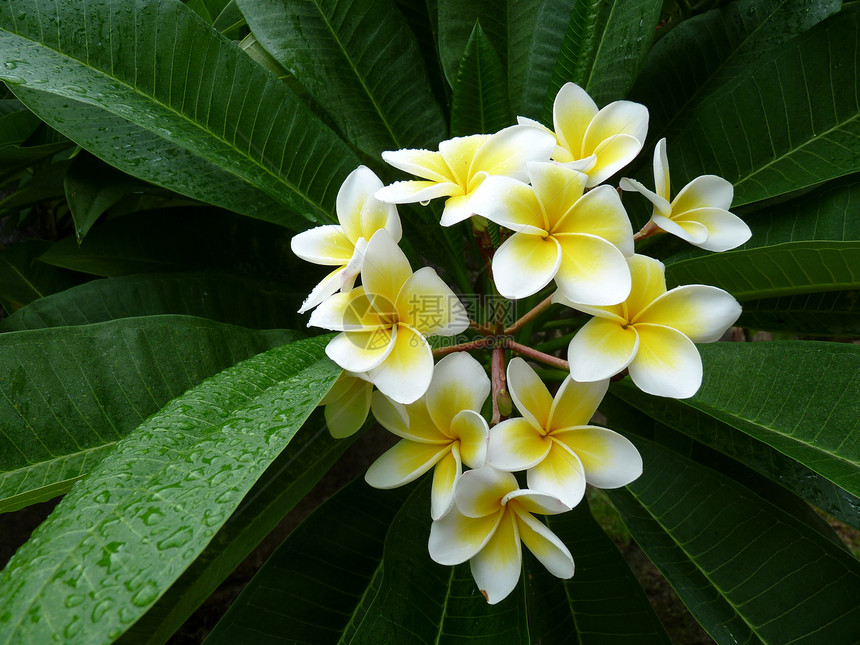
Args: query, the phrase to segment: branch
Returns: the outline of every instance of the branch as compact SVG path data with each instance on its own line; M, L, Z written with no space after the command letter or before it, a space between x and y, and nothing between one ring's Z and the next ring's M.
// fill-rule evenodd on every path
M516 342L512 340L508 339L505 344L507 348L521 355L554 367L568 371L570 370L568 361L544 353Z
M503 332L506 334L511 334L517 331L527 324L535 318L552 304L552 298L554 294L551 294L542 301L531 310L525 314Z

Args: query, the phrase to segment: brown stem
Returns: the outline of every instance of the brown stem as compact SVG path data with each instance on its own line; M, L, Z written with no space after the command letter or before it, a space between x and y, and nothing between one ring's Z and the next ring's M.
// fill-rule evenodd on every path
M525 314L509 327L503 331L507 334L511 334L517 331L527 324L535 318L552 304L552 298L554 294L551 294L542 301L531 310Z
M492 412L491 425L498 424L502 419L502 415L499 409L498 398L505 388L506 382L505 376L504 351L504 347L496 347L492 350L491 357L491 372L492 394Z
M496 338L492 336L485 338L483 338L468 342L446 347L436 348L432 350L433 356L438 358L455 352L466 351L483 348L487 346L493 346L496 342Z
M494 335L495 331L494 327L490 325L485 325L478 323L475 321L469 320L469 327L479 333L486 335Z
M638 241L662 231L653 221L648 220L650 221L644 225L638 232L634 234L633 238L634 242Z
M505 346L509 349L521 355L542 363L565 370L569 371L570 367L568 361L544 353L516 342L510 339L506 339Z
M492 260L494 252L494 247L488 230L486 229L479 231L472 229L478 242L479 249L484 265L484 267L491 282L494 284L494 280L492 270Z

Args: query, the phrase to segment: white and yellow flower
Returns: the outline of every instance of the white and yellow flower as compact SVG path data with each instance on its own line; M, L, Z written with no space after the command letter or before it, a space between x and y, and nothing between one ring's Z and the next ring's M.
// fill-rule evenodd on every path
M343 182L337 196L336 209L339 225L326 225L314 228L294 236L291 241L291 248L296 255L305 260L317 264L338 267L324 278L312 291L299 309L299 313L303 313L315 307L339 290L347 291L351 289L362 267L364 253L367 242L377 230L384 229L388 231L395 242L399 242L402 232L396 206L378 201L372 195L384 185L368 167L359 166Z
M448 197L441 219L442 226L450 226L467 219L474 214L468 202L472 194L489 175L502 175L525 179L525 164L529 161L548 161L555 144L553 137L543 128L536 128L530 125L519 125L506 128L492 135L476 135L454 138L440 142L438 152L419 149L406 149L382 152L383 159L392 166L418 176L424 180L398 181L378 191L374 196L383 202L396 203L425 202L438 197Z
M507 367L507 383L514 403L523 416L505 420L491 430L487 463L495 468L512 472L527 470L528 489L544 492L558 498L570 508L581 502L587 483L600 488L617 488L628 485L642 473L642 460L635 446L623 436L611 430L587 424L608 390L608 379L582 384L567 376L554 398L532 368L522 358L514 358Z
M373 386L364 374L357 374L345 370L319 404L324 407L324 416L331 435L337 439L348 437L357 432L364 423L371 408L371 398Z
M573 379L585 382L597 381L611 377L627 368L634 383L645 392L659 396L686 398L693 396L700 387L702 378L702 362L694 343L715 342L739 317L742 308L730 294L716 287L704 285L683 285L667 291L663 263L639 254L628 259L632 280L631 294L625 302L613 306L597 307L574 303L557 293L553 300L595 316L580 329L570 343L568 358Z
M557 144L551 158L588 175L587 188L597 186L631 162L642 149L647 134L649 114L645 106L634 102L623 100L610 103L600 110L585 90L573 83L566 83L559 91L553 104L553 120ZM543 127L540 123L518 116L519 123Z
M472 574L481 592L490 604L497 604L513 591L520 577L522 562L521 541L554 576L566 579L574 575L574 561L568 549L555 534L532 514L557 514L570 510L565 504L553 496L530 490L520 490L514 475L486 466L480 469L467 471L459 478L455 492L455 504L449 513L432 524L428 545L431 558L438 563L445 565L456 565L469 560Z
M373 396L372 409L377 422L402 439L372 464L364 477L371 486L383 489L395 488L412 481L435 466L431 496L431 516L439 520L452 506L455 483L462 472L463 463L472 468L482 467L486 458L489 428L480 411L490 392L490 380L479 362L466 353L455 353L441 359L435 367L432 381L425 395L410 405L402 405L391 401L378 392Z
M486 179L473 197L471 207L478 214L516 232L495 251L492 267L494 279L500 294L516 300L536 293L554 279L561 293L573 301L602 305L615 304L625 299L630 292L630 276L625 257L633 254L634 246L632 228L617 191L608 186L601 186L583 194L588 177L580 172L552 163L529 162L527 169L531 186L514 178L495 176Z
M375 233L366 246L361 274L362 285L348 292L335 294L318 306L311 315L308 325L342 332L327 345L326 354L341 367L352 372L363 373L385 395L400 403L412 403L426 392L433 374L433 355L425 336L459 334L468 327L468 316L457 297L432 268L426 267L413 273L406 257L386 230L382 229Z
M660 229L703 249L717 252L732 249L746 242L751 236L751 231L744 221L729 211L733 197L733 185L725 179L714 175L699 176L687 184L670 203L670 178L665 137L655 146L653 163L655 190L651 191L637 181L629 178L621 179L620 186L623 190L639 192L654 204L651 222Z

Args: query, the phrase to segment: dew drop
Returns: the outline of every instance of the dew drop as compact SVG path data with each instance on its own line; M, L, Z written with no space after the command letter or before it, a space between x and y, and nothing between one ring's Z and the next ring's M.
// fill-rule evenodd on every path
M184 527L179 529L164 539L158 542L156 545L159 550L164 550L172 548L180 547L186 544L193 534L190 527Z
M145 584L139 591L132 596L132 603L137 606L142 607L148 606L150 604L155 600L158 594L158 588L156 584L150 581Z
M99 622L102 618L112 606L112 600L106 599L98 603L94 608L92 612L91 617L93 622Z
M4 67L7 69L15 69L17 66L17 62L11 60L9 61L4 62Z
M428 206L430 202L430 200L424 200L419 202L421 206Z
M65 599L64 603L67 608L73 608L83 603L85 599L84 595L78 594L70 594Z
M78 616L74 616L71 622L65 627L64 632L64 636L68 639L73 639L80 631L82 624Z

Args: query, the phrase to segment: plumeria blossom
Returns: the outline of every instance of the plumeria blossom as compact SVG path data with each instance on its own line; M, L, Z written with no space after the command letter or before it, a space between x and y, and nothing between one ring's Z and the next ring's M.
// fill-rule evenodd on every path
M471 468L483 467L487 451L489 427L479 411L490 393L491 386L489 378L478 361L466 353L455 353L441 359L435 367L432 381L425 395L412 404L402 405L391 401L378 392L374 395L372 406L374 417L388 430L402 439L382 455L367 471L365 479L371 486L384 489L393 488L411 482L435 466L431 496L431 514L433 519L440 519L452 507L455 483L462 472L463 462Z
M359 430L365 421L371 408L371 398L373 386L365 375L345 371L338 379L318 405L324 406L324 414L327 426L333 438L339 439L350 436Z
M560 89L554 101L553 112L554 135L558 141L551 158L588 175L587 187L591 188L600 184L632 161L643 147L648 128L649 114L645 106L634 102L623 100L613 102L598 110L597 105L581 86L568 82ZM518 117L519 124L528 124L544 128L541 124L523 117Z
M567 376L554 398L532 368L522 358L513 358L507 367L507 383L514 403L523 416L506 420L494 427L491 433L487 463L495 468L512 472L527 470L528 489L544 492L559 498L566 506L574 507L582 500L587 483L600 488L619 488L634 481L642 473L642 460L635 446L623 436L611 430L587 424L608 390L608 379L582 384Z
M667 291L663 263L639 254L628 259L632 280L631 293L625 302L615 306L597 307L574 303L557 293L552 300L595 316L580 329L570 343L568 356L572 378L578 381L591 382L608 378L627 368L634 383L642 390L653 395L681 398L692 397L700 387L702 378L702 361L694 344L717 341L741 314L741 307L731 295L719 288L705 285L683 285Z
M297 256L312 263L337 267L315 287L299 309L299 313L303 313L315 307L339 290L347 291L351 289L362 267L364 252L368 241L377 230L384 229L388 231L395 242L399 242L402 232L396 206L378 201L372 195L384 185L368 167L359 166L343 182L337 196L336 209L339 225L326 225L314 228L294 236L291 241L291 248Z
M468 327L468 317L460 301L432 268L426 267L413 273L408 261L387 230L379 229L366 246L361 274L362 285L348 292L335 294L318 306L311 315L308 325L341 332L326 346L326 354L341 367L352 372L363 373L385 395L400 403L411 403L424 394L430 384L433 373L433 358L431 349L425 337L435 335L450 335L460 333Z
M449 513L432 524L429 540L429 552L432 560L444 565L455 565L469 560L472 574L480 590L490 604L497 604L512 592L520 578L522 560L521 541L552 574L560 578L571 578L574 573L574 561L568 549L555 534L532 514L557 514L570 510L565 504L551 495L529 490L519 490L515 476L485 465L482 469L465 472L458 481L455 492L455 504Z
M616 190L608 186L601 186L583 194L588 178L582 173L557 164L529 162L527 168L531 186L511 177L492 176L486 179L473 197L471 204L474 212L516 232L495 251L492 267L494 278L500 294L507 298L522 298L536 293L554 279L560 291L570 300L599 305L616 304L625 299L630 291L630 276L625 257L634 254L633 229Z
M655 188L653 192L634 179L622 178L619 186L624 190L640 192L653 204L652 222L660 229L703 249L717 252L732 249L746 242L751 236L751 230L739 217L728 211L733 198L733 185L725 179L714 175L705 175L695 178L682 189L670 203L670 179L665 137L655 146L653 163Z
M375 197L383 202L396 203L425 202L438 197L447 197L441 219L442 226L449 226L468 219L474 213L469 203L472 194L489 175L503 175L526 180L525 164L529 161L548 161L555 145L554 137L545 128L528 125L518 125L506 128L492 135L475 135L453 138L439 143L438 151L407 149L383 152L382 158L392 166L420 177L423 180L398 181L376 192Z

